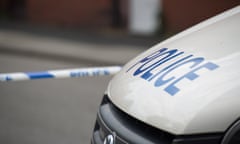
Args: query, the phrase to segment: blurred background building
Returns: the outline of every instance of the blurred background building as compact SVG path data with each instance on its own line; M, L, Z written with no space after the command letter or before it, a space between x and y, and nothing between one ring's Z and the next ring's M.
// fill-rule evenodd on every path
M2 20L18 21L45 26L56 26L60 28L63 27L68 28L68 27L99 30L120 31L140 35L150 35L158 33L175 33L183 30L203 20L213 16L223 11L240 4L240 0L203 0L199 1L185 0L178 1L174 0L90 0L86 1L76 0L0 0L0 16Z

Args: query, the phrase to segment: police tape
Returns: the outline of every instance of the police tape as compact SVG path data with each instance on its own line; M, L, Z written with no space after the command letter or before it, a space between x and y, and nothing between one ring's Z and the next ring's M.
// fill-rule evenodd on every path
M0 74L0 81L4 82L13 81L33 80L38 79L47 79L54 78L52 79L63 78L75 78L82 77L101 76L113 75L115 74L121 70L121 66L110 66L108 67L101 67L85 68L67 69L59 70L55 70L36 72L24 72L8 73L4 73Z

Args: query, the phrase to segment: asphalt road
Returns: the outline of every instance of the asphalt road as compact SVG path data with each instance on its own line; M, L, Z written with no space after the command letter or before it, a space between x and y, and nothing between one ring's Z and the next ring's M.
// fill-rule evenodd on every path
M4 83L0 83L0 143L3 144L90 144L91 133L95 123L96 113L105 89L112 76L104 76L102 77L81 78L75 79L65 79L25 81ZM0 53L0 72L33 71L81 67L89 66L89 64L79 62L79 63L72 64L67 62L42 59L32 57L3 54Z

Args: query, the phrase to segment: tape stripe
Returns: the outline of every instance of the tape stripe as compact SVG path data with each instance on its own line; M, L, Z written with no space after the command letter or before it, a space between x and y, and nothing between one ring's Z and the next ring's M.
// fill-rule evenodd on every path
M43 79L50 78L54 78L54 75L51 74L47 72L30 72L25 74L31 79Z

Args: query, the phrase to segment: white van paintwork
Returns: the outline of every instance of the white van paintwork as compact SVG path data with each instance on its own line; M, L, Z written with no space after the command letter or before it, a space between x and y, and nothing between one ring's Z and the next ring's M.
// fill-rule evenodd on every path
M235 8L210 19L195 26L153 47L135 58L124 66L123 68L111 81L106 92L114 104L122 110L132 116L144 122L162 130L178 135L187 134L193 134L217 132L223 132L236 120L240 117L240 6ZM213 70L202 68L195 71L192 74L198 77L193 80L185 77L176 82L174 85L179 90L172 94L165 90L175 81L185 74L196 68L192 63L181 65L172 71L161 73L150 80L148 77L142 78L145 73L148 72L155 74L182 58L191 55L191 58L204 58L201 64L211 63L217 66ZM167 47L167 51L176 49L177 52L181 52L184 54L169 60L167 60L157 67L150 71L148 71L154 63L161 60L161 55L155 59L151 60L146 63L140 61L147 57L153 57L156 51L163 49ZM160 86L155 83L159 79L164 81L168 80L170 81L163 84L162 82ZM138 73L137 70L144 70Z

